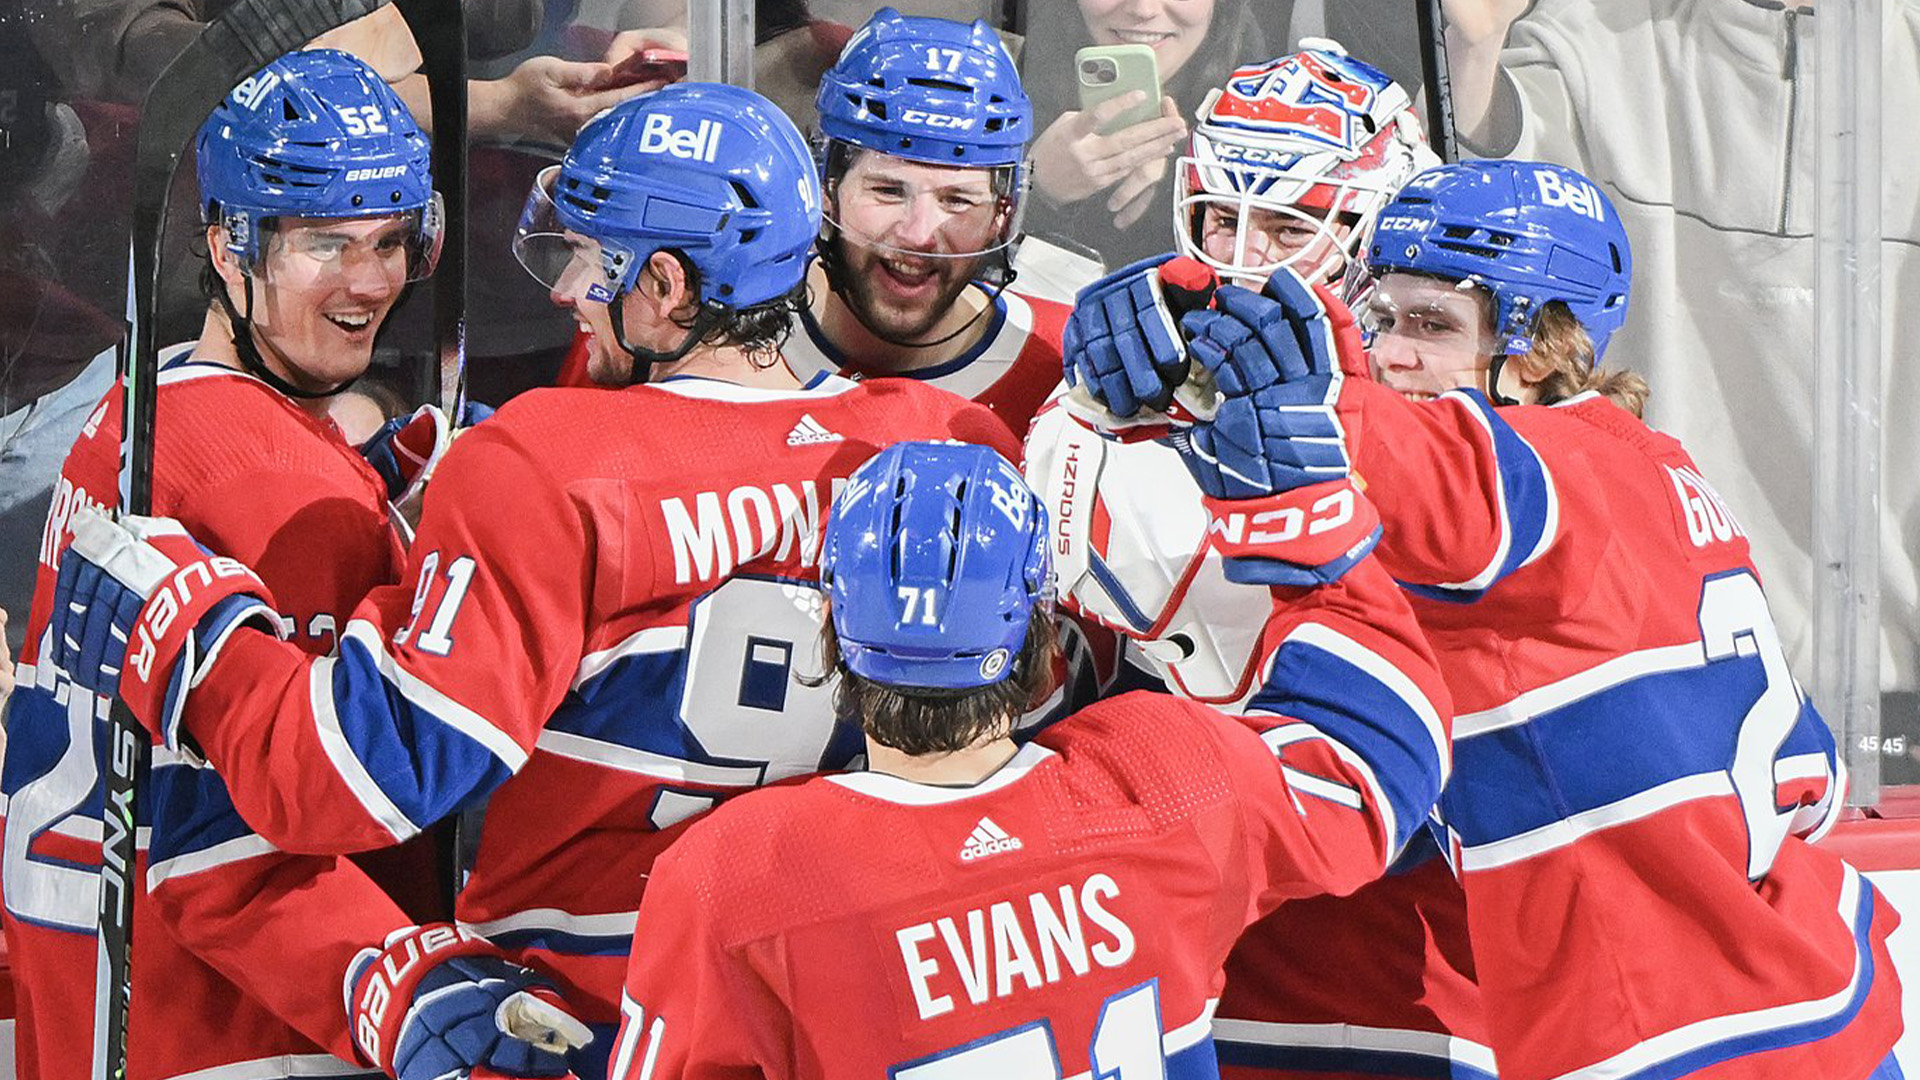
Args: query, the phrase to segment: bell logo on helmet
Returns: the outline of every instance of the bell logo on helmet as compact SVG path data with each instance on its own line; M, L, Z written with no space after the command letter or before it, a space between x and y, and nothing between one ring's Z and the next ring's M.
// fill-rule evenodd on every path
M695 129L675 128L673 116L663 113L654 113L645 117L638 149L639 153L656 154L663 153L686 160L696 160L711 163L716 161L722 125L715 120L703 119Z
M975 120L970 117L945 115L918 109L908 109L901 112L901 118L904 123L919 123L930 127L963 130L972 129Z
M1596 188L1590 183L1583 180L1566 181L1559 172L1544 170L1536 170L1534 174L1542 205L1567 208L1599 222L1606 221L1605 204Z
M281 77L275 72L264 72L242 81L232 92L233 101L250 110L257 109L263 97L281 82Z

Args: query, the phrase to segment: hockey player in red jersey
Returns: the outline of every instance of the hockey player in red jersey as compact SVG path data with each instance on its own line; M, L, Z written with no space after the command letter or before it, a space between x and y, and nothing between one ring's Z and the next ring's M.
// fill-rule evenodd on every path
M386 511L404 478L380 474L325 417L326 399L367 370L378 330L409 282L432 271L440 225L426 139L396 95L362 62L337 51L290 53L235 89L200 130L196 159L208 238L208 309L201 339L163 354L157 402L153 506L176 517L217 553L252 565L277 600L268 618L297 656L327 655L350 611L372 588L397 581L404 557ZM252 833L234 812L221 776L189 752L158 751L139 808L143 895L136 900L129 1074L137 1080L197 1074L247 1078L369 1074L347 1036L337 983L362 946L413 920L350 861L290 855ZM107 700L76 685L52 654L55 578L76 514L115 501L122 397L116 388L93 412L63 469L39 554L38 586L9 723L3 782L9 810L4 831L5 931L19 983L18 1072L23 1079L72 1080L88 1075L95 1014L102 768ZM403 900L437 899L430 848L385 861L381 876Z
M855 474L831 516L821 565L833 618L825 658L839 713L865 733L869 769L751 794L698 823L657 864L639 918L613 1072L616 1080L749 1076L786 1080L887 1076L913 1080L944 1077L1162 1076L1191 1080L1217 1076L1209 1025L1226 952L1246 922L1287 898L1349 890L1377 876L1423 822L1447 770L1447 703L1426 647L1397 588L1364 553L1378 534L1359 495L1341 540L1355 555L1338 581L1275 588L1263 637L1262 685L1239 719L1186 700L1138 691L1091 705L1018 747L1008 734L1052 643L1050 535L1046 513L1012 466L983 448L917 443L889 448ZM1271 539L1237 549L1246 565L1319 561L1318 543ZM1220 522L1271 508L1271 498L1219 503Z
M1572 1076L1857 1079L1900 1075L1888 1052L1901 1030L1900 989L1885 947L1898 916L1856 870L1810 843L1833 822L1843 785L1831 735L1789 673L1738 523L1677 442L1645 427L1630 410L1645 387L1594 366L1625 313L1631 256L1615 210L1596 186L1567 168L1524 162L1478 162L1427 171L1385 210L1368 257L1381 282L1370 304L1372 380L1352 318L1335 301L1276 274L1262 295L1227 286L1176 330L1104 321L1070 329L1077 378L1122 413L1124 371L1137 355L1132 385L1147 388L1150 365L1193 356L1225 387L1272 386L1272 408L1211 426L1180 434L1236 472L1287 449L1304 475L1363 475L1387 530L1377 557L1409 592L1458 703L1456 770L1439 808L1465 894L1474 955L1499 1073L1510 1080ZM1316 364L1291 361L1303 325L1326 343ZM1144 278L1120 287L1138 298Z
M1020 237L1028 144L1033 136L1032 108L1011 57L990 25L900 14L884 7L853 37L818 85L827 222L810 275L811 299L787 354L798 372L835 371L852 378L893 375L917 379L982 402L1019 435L1058 383L1065 305L1012 290L1011 254Z
M1224 1075L1234 1078L1382 1076L1484 1078L1494 1073L1468 942L1464 898L1433 837L1423 833L1385 876L1352 894L1291 901L1248 929L1227 962L1227 983L1213 1027ZM1394 192L1436 156L1426 147L1405 90L1332 42L1315 42L1299 53L1241 67L1202 105L1189 149L1175 173L1175 233L1180 251L1226 278L1256 287L1283 265L1346 296L1363 292L1367 277L1358 259ZM1255 690L1264 595L1225 580L1219 554L1208 546L1202 497L1172 448L1158 442L1104 440L1082 421L1071 398L1037 418L1027 443L1029 477L1057 517L1093 527L1062 530L1056 558L1065 605L1132 638L1134 655L1172 691L1232 712ZM1324 970L1342 972L1338 979L1304 977Z
M859 750L857 734L836 731L826 691L795 684L789 674L813 669L822 605L815 568L826 506L855 467L883 446L905 438L955 438L1015 450L1006 428L981 405L905 380L798 379L779 354L819 221L818 174L803 138L769 101L736 87L686 82L635 98L596 117L530 194L515 249L590 331L594 377L622 389L544 389L522 395L458 441L439 468L411 550L407 585L375 593L342 629L337 654L314 660L250 626L233 629L211 661L197 665L177 723L162 727L152 701L160 684L185 689L173 667L181 626L126 625L132 646L118 690L175 747L189 736L228 779L239 811L268 841L304 852L388 846L491 792L475 865L457 901L460 927L551 976L599 1037L567 1059L582 1078L603 1075L642 881L673 826L745 788L845 764ZM83 525L66 570L75 600L62 619L78 649L107 639L105 593L116 571L165 607L167 582L211 573L215 594L258 587L192 559L176 574L144 578L127 568L156 552L96 516ZM389 1044L401 1000L378 964L348 986L355 1029ZM89 679L111 688L119 658L89 656Z

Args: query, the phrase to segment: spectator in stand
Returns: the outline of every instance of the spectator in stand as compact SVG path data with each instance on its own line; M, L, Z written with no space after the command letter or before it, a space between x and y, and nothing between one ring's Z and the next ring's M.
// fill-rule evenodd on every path
M1040 132L1033 146L1033 196L1028 230L1092 249L1111 267L1165 251L1172 212L1168 169L1187 128L1185 119L1242 59L1270 56L1254 0L1079 0L1076 8L1047 9L1061 24L1030 22L1022 68ZM1139 102L1126 96L1084 112L1078 108L1076 51L1083 46L1143 43L1153 47L1163 94L1159 117L1105 136L1098 130L1108 120Z

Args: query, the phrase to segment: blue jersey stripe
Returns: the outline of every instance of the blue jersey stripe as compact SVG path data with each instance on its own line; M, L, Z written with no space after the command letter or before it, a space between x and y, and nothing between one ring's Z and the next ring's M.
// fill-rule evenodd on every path
M1304 721L1356 753L1372 770L1395 815L1394 850L1398 851L1427 818L1442 784L1441 762L1418 712L1398 694L1349 661L1315 645L1291 639L1276 650L1267 680L1249 703L1249 711L1267 711Z
M1446 822L1469 848L1515 836L1590 810L1601 808L1681 778L1724 771L1732 763L1739 725L1767 686L1763 663L1758 656L1734 656L1693 668L1644 675L1535 716L1527 722L1460 739L1455 743L1456 772L1440 802Z
M344 635L331 675L331 698L341 733L355 758L384 795L416 827L424 828L490 792L511 775L511 769L487 748L387 679L378 660L358 638Z
M1551 543L1549 532L1557 516L1557 500L1552 481L1541 457L1500 415L1480 391L1452 391L1445 398L1471 410L1486 428L1493 447L1501 505L1503 545L1497 561L1472 580L1449 587L1402 584L1412 593L1429 599L1458 603L1476 602L1493 586L1532 560L1544 543Z
M204 851L225 842L254 834L235 808L223 779L210 768L197 768L182 764L156 766L151 773L156 820L152 833L150 861L156 863Z

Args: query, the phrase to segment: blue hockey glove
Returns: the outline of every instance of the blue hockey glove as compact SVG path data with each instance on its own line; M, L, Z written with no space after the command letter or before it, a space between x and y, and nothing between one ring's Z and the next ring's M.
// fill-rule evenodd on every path
M1217 290L1214 309L1190 313L1181 320L1192 356L1213 375L1221 399L1213 419L1173 438L1204 493L1216 499L1257 498L1349 475L1350 463L1336 406L1343 379L1331 322L1319 298L1289 271L1276 272L1267 293L1258 294L1233 285Z
M278 633L268 589L251 569L233 559L211 555L173 519L130 516L118 522L93 507L82 507L69 521L74 539L61 556L50 622L53 663L76 684L101 695L118 694L142 723L169 746L178 746L178 724L185 692L213 662L232 631L250 620L262 629Z
M1180 315L1206 306L1217 281L1212 271L1193 259L1159 256L1134 263L1080 290L1063 336L1066 379L1078 394L1119 421L1142 416L1160 422L1185 420L1178 391L1188 383L1191 367L1178 324Z
M515 1077L560 1077L569 1074L566 1052L592 1042L592 1032L564 1008L556 988L534 972L509 960L498 948L470 930L447 924L431 924L397 930L382 947L363 950L347 968L345 986L353 1039L363 1056L396 1080L441 1080L482 1070Z
M1211 374L1220 398L1214 416L1168 438L1207 497L1212 539L1225 557L1225 573L1233 581L1307 588L1337 580L1369 553L1382 535L1378 513L1352 483L1343 427L1336 408L1343 380L1338 323L1318 296L1289 270L1276 272L1262 294L1229 285L1216 290L1213 309L1189 313L1180 322L1192 357Z
M371 437L359 447L361 454L380 475L386 486L389 501L404 502L416 487L423 486L440 459L450 446L456 426L448 423L445 413L435 405L424 405L409 415L390 419ZM458 428L471 427L490 417L495 410L483 404L468 401L462 410Z

